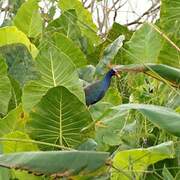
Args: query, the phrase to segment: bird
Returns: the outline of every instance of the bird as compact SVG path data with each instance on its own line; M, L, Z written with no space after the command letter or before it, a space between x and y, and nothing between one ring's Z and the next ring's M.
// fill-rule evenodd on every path
M96 103L102 99L105 95L105 94L109 87L111 82L111 78L114 76L120 77L119 76L118 71L114 68L113 68L109 70L106 74L102 80L99 80L89 85L84 88L86 104L88 106L92 105Z

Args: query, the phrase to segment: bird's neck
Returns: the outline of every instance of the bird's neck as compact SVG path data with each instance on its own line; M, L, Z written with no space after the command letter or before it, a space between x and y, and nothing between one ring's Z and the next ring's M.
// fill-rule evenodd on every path
M103 87L106 89L108 89L109 85L110 87L111 79L113 75L108 72L103 79Z

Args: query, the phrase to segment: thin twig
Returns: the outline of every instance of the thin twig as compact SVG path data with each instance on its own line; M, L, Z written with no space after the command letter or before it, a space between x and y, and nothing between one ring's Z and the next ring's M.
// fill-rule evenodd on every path
M148 24L155 29L159 34L171 44L174 48L180 52L180 49L169 37L164 33L155 25L151 23Z
M160 5L157 6L157 4L154 4L146 11L138 18L132 22L125 24L125 26L128 26L139 23L139 22L144 16L149 14L155 11L160 9Z

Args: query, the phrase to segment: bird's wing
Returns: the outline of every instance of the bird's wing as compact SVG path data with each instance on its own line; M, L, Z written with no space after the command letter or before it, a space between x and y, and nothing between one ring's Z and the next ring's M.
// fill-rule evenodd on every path
M85 87L84 89L86 97L86 101L87 105L93 104L94 103L98 101L100 97L102 92L102 87L101 89L102 85L102 82L100 81L96 81L96 82Z
M97 89L98 91L101 87L101 80L100 82L99 80L91 84L86 86L84 89L85 93L90 94L94 94L95 93L96 95Z

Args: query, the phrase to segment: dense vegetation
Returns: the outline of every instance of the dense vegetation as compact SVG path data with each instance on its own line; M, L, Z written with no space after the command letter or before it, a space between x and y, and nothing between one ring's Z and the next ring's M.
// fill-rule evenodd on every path
M61 0L56 4L61 11L60 17L53 19L55 12L55 5L51 7L47 13L43 13L38 4L38 0L15 0L12 4L8 19L4 21L0 29L0 148L0 179L6 180L13 179L57 179L62 177L69 179L111 179L115 180L138 179L180 179L180 90L180 4L179 0L161 0L160 18L155 24L147 23L141 25L139 29L133 31L115 22L103 40L98 34L98 29L92 20L91 14L84 8L79 0ZM121 78L114 78L108 91L103 99L94 106L86 107L83 86L103 77L108 70L110 66L117 67Z

